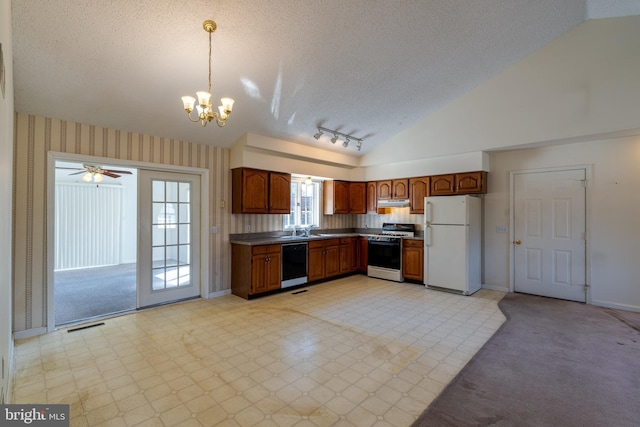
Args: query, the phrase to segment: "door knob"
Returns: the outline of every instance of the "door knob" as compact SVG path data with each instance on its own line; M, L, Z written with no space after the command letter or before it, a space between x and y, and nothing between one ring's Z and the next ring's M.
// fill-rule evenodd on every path
M521 240L516 240L513 242L517 245L520 245L521 244Z

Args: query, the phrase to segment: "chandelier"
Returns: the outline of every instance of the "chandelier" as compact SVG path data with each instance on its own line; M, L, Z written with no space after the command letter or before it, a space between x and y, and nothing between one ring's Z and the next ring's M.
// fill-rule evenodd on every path
M182 96L185 111L187 112L188 118L191 122L200 122L203 127L214 118L219 128L224 126L232 110L234 102L233 98L221 98L222 105L218 106L218 111L213 111L211 100L211 43L212 33L216 30L217 26L215 22L211 20L205 20L203 23L203 28L209 35L209 57L208 80L208 90L196 92L198 104L195 106L197 113L197 118L191 118L191 113L194 109L196 99L191 96Z
M337 131L322 127L318 126L317 128L318 132L313 135L317 141L325 132L334 135L330 140L332 144L335 144L338 140L339 137L343 137L344 141L342 144L346 149L351 141L356 141L356 150L359 151L361 150L363 142L363 138L357 138L349 134L342 133Z

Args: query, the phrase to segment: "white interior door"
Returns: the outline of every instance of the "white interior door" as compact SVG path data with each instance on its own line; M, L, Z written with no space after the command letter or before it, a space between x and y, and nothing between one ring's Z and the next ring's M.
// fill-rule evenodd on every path
M585 185L586 173L585 169L577 169L543 172L521 173L514 175L514 291L564 299L585 302L586 268L586 230Z
M200 216L200 175L139 170L139 230L138 307L145 307L200 296Z

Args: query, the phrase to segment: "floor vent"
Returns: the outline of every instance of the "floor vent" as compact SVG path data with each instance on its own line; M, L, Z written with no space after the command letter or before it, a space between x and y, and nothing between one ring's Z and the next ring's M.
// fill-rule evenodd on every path
M106 325L104 324L106 323L102 322L100 323L89 325L84 326L71 329L68 330L68 333L86 329L99 326Z

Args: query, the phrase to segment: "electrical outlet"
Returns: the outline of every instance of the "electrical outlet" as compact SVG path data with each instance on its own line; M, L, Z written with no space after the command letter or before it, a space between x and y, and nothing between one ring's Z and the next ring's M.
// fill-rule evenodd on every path
M496 232L499 233L507 233L507 226L497 226L496 228Z
M248 223L245 227L245 232L250 233L251 231L251 225L249 224Z
M212 226L210 230L211 234L215 234L219 233L219 227L217 226Z

